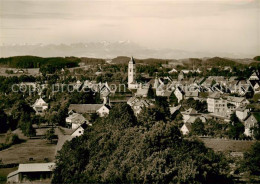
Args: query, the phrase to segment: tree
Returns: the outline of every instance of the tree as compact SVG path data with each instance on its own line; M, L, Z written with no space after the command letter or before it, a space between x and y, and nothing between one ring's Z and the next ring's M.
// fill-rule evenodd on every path
M183 139L178 127L173 123L162 121L153 121L157 118L154 115L151 119L147 119L151 124L138 122L140 121L145 122L145 118L135 119L133 112L129 106L125 104L119 104L112 108L108 117L97 119L93 126L87 128L84 132L83 136L73 138L71 142L66 142L56 158L56 169L55 167L52 183L231 183L228 174L230 172L227 160L223 155L205 147L204 143L194 140L189 140Z
M233 113L230 118L230 122L229 126L228 133L229 138L235 138L237 139L243 135L245 128L243 124L242 124L238 118L235 113Z
M45 134L46 139L50 141L52 144L53 139L56 138L54 128L50 128L52 129L48 129Z
M7 120L7 115L5 113L1 108L0 111L0 133L5 133L8 129L9 128L7 122L8 118Z
M155 94L153 88L152 90L152 86L150 83L147 96L148 99L154 99L155 98Z
M17 144L21 142L21 141L18 136L17 134L13 134L11 131L8 131L5 138L5 144L10 145Z
M36 132L34 128L33 127L31 122L28 122L26 125L25 135L30 137L30 138L36 135Z
M156 96L155 101L155 108L157 112L157 121L164 120L162 121L166 121L169 120L170 116L170 113L169 104L166 97L164 97Z
M178 105L178 100L174 93L175 92L172 92L169 98L170 105L171 104L175 105L174 106Z
M258 141L252 145L249 151L248 151L244 153L244 159L242 160L241 169L245 171L249 172L250 176L251 175L259 176L260 174L260 142Z
M71 142L66 141L62 148L58 153L56 164L56 166L54 170L54 175L52 181L52 183L84 183L87 181L83 182L85 178L84 173L85 167L89 162L89 151L87 146L86 145L86 137L81 136L71 140Z
M205 135L206 131L205 133L205 128L204 124L201 120L200 118L197 118L194 123L191 124L191 134L196 135Z

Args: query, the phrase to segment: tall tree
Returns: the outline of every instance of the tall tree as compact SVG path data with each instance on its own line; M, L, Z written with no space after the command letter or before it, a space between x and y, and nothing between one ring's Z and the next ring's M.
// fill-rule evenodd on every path
M7 116L3 110L1 108L0 110L0 133L5 133L8 129L8 125L7 120L8 120Z

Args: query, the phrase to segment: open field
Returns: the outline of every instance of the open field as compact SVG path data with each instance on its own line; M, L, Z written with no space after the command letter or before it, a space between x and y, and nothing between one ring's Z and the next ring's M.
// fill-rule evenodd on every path
M202 140L205 144L207 147L211 148L215 151L220 151L227 152L225 151L238 152L244 152L250 149L251 145L255 143L255 141L251 141L235 140L215 139L217 138L202 138Z
M38 76L40 75L39 70L39 68L34 68L22 69L26 72L25 73L9 74L6 73L6 70L11 70L15 71L19 69L11 68L0 67L0 76L16 76L27 75Z
M46 159L47 157L49 161L53 161L54 160L55 152L56 145L52 144L49 144L46 140L42 139L29 139L25 142L20 144L14 145L7 149L0 151L0 158L4 164L15 163L27 163L40 162L44 162L45 157ZM33 158L33 161L29 161L30 158Z

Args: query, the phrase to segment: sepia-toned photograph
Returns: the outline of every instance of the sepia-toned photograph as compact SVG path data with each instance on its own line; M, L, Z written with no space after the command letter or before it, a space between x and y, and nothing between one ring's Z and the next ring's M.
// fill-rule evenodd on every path
M260 184L260 0L0 0L0 184L153 184Z

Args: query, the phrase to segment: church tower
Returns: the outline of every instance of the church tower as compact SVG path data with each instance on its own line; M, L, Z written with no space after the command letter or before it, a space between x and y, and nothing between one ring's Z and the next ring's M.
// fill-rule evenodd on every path
M131 83L132 84L136 83L135 79L136 77L136 69L135 62L133 57L131 57L131 58L128 65L128 85L129 87Z

